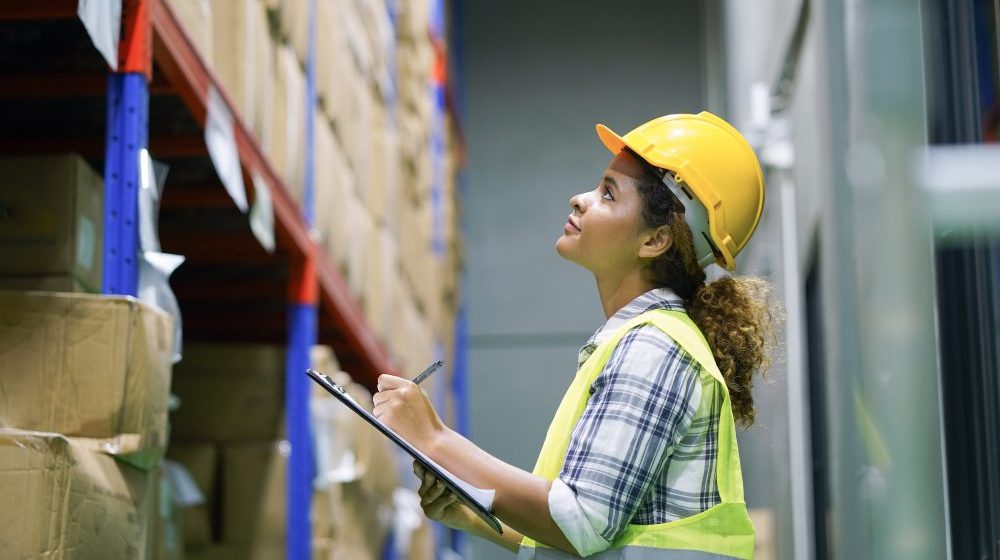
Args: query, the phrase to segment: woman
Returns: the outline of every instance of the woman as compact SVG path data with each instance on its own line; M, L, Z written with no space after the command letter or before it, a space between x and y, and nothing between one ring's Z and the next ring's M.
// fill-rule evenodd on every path
M383 375L374 399L376 415L449 471L479 487L495 489L494 512L505 524L503 535L497 535L416 464L424 512L445 524L489 539L529 559L596 555L601 558L752 558L754 533L745 508L734 424L753 423L752 377L765 365L771 315L764 303L766 284L754 279L725 277L706 285L703 267L715 262L731 270L759 221L763 203L763 178L750 145L730 124L707 112L695 115L667 115L644 124L622 137L598 124L598 136L615 156L595 189L571 198L572 212L556 245L557 253L593 272L607 321L580 351L578 371L551 423L534 472L528 473L494 458L442 424L426 397L409 380Z

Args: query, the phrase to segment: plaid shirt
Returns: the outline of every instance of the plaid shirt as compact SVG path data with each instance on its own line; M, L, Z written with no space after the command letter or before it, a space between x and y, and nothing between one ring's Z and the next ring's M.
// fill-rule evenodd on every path
M693 515L720 503L715 476L718 424L722 395L712 378L693 358L657 327L648 324L634 328L623 337L591 387L591 397L572 434L563 468L547 499L553 519L580 554L590 554L604 549L631 524L645 525L664 523ZM578 367L625 322L646 311L656 309L684 311L682 300L669 289L656 289L643 294L617 312L588 341L579 352Z

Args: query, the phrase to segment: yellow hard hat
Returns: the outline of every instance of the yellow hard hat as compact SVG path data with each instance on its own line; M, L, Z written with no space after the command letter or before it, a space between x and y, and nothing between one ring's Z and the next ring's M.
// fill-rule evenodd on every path
M730 271L735 268L735 256L743 249L759 223L764 203L764 186L763 175L754 151L744 137L729 123L709 112L696 114L675 114L656 118L637 127L622 137L600 123L596 127L598 136L609 150L616 154L626 147L654 167L664 170L663 180L685 207L685 220L692 229L697 257L703 266L716 262Z

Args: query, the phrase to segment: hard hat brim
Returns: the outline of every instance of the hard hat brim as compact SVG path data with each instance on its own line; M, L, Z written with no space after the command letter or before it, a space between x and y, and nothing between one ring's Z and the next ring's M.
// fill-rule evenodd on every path
M608 150L617 155L627 144L622 137L603 124L596 124L596 130L597 134L602 143L606 146Z

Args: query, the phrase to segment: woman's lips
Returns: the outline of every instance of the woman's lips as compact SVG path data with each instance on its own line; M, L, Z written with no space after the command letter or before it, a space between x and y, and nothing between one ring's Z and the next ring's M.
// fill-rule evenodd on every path
M569 218L564 226L564 231L568 234L579 233L581 232L580 228L576 226L571 218Z

